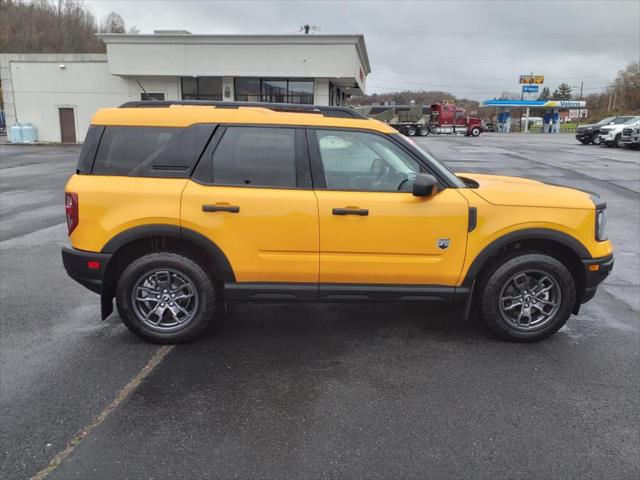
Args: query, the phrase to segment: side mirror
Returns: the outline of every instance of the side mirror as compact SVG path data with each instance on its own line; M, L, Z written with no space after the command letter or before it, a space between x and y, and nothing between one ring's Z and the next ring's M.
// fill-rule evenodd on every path
M418 173L413 182L412 193L414 196L421 197L427 197L433 195L436 191L437 185L437 181L435 177L429 174Z

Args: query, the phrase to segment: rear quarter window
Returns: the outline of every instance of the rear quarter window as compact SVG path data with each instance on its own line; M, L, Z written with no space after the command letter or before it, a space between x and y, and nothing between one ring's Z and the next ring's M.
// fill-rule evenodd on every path
M150 127L108 126L104 128L93 166L92 174L97 175L156 177L172 177L185 178L189 176L211 136L216 125L204 124L186 128L174 127Z
M95 126L91 125L88 130L81 150L77 168L77 173L82 174L90 174L92 169L99 143L104 130L104 126Z

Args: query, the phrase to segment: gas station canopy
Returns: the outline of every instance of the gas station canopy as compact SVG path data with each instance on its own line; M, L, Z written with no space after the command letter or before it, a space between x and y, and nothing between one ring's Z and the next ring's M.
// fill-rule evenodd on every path
M586 101L562 100L483 100L483 106L488 107L520 107L565 109L586 108Z
M547 133L560 133L560 124L559 109L578 109L586 107L586 101L566 100L495 100L486 100L481 103L485 107L496 107L499 111L497 123L498 131L502 133L509 133L511 129L511 118L510 107L526 107L526 117L524 125L524 132L528 131L529 108L549 108L549 112L544 114L542 132Z

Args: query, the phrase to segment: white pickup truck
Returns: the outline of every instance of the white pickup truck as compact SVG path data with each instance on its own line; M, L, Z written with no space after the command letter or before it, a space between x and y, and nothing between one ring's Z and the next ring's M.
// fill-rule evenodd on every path
M624 143L622 141L623 130L626 128L634 128L640 126L640 116L631 116L623 123L619 123L600 127L599 132L599 138L601 143L609 147L624 147ZM625 117L617 117L619 119Z
M635 149L640 148L640 126L636 126L634 127L630 126L626 126L623 130L621 140L624 146L628 148Z

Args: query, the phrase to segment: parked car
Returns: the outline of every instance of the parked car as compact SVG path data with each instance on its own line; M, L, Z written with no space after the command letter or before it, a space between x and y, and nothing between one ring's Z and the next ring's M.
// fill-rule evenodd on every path
M581 125L576 128L576 139L584 144L592 144L599 145L601 142L599 135L600 128L606 125L610 125L621 124L633 117L627 116L613 116L611 117L607 117L594 124Z
M634 127L625 127L623 130L621 140L622 144L627 148L636 149L640 147L640 126L636 126Z
M112 314L114 296L120 317L132 332L151 342L176 343L197 338L217 315L221 302L331 302L360 301L435 302L454 308L465 319L473 307L498 337L514 341L537 341L553 334L590 299L613 266L613 249L605 230L606 205L594 194L526 179L473 173L454 174L418 145L389 126L347 108L270 104L195 102L131 102L120 108L98 110L93 119L80 155L78 166L65 187L65 208L71 247L62 248L63 263L70 276L101 296L102 318Z
M625 122L609 124L610 125L601 127L599 133L599 138L602 144L606 145L608 147L624 147L622 140L622 135L624 128L632 128L640 126L640 116L636 116L632 117L617 117L620 119L627 118Z

